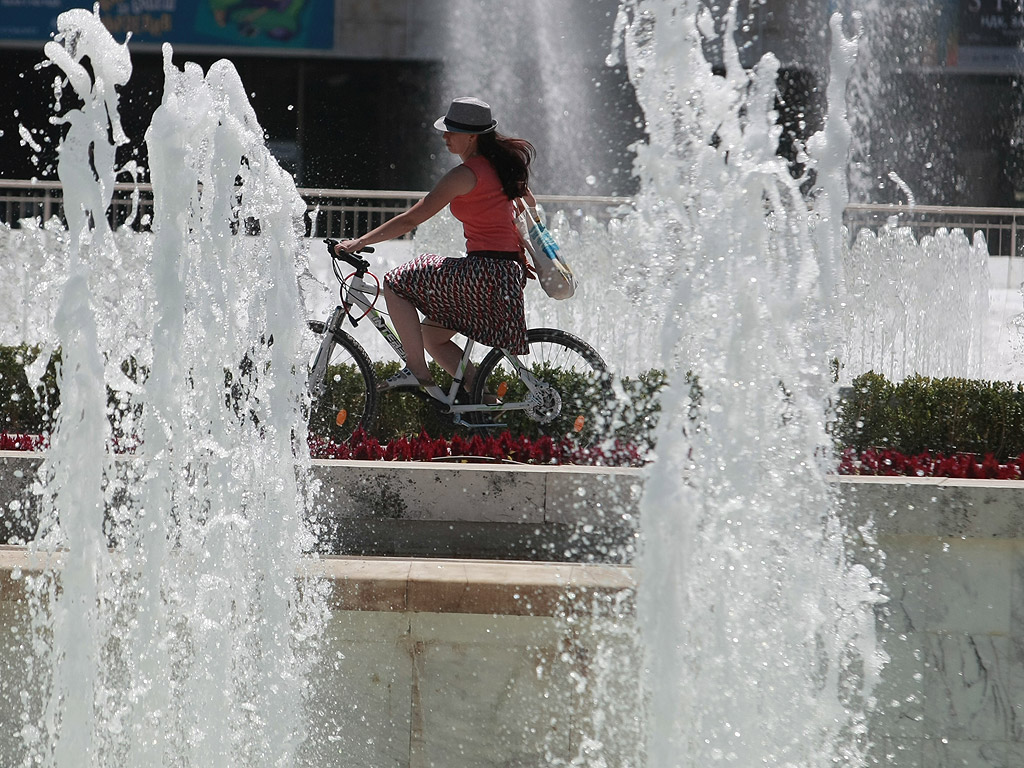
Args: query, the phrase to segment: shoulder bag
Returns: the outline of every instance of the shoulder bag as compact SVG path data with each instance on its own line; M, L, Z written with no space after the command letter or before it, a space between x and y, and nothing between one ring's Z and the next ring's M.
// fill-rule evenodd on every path
M518 199L513 202L516 213L516 221L525 248L530 255L541 287L549 297L559 300L571 298L575 292L577 281L573 272L563 257L557 244L549 231L545 226L537 208L528 206L525 199Z

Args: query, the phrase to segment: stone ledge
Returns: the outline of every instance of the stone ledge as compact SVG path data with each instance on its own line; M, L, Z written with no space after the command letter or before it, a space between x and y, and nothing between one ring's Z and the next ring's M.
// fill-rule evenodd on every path
M612 524L620 521L623 510L635 512L642 490L644 471L640 469L579 466L487 464L462 464L433 462L335 461L312 460L312 477L320 483L319 501L335 519L356 519L370 517L375 519L436 520L481 523L516 523L575 522L584 510L590 522L597 516ZM39 453L0 451L0 511L7 510L10 502L27 492L44 457Z
M632 559L644 473L641 469L621 468L450 463L313 460L310 474L318 489L311 522L317 531L319 554L394 555L413 557L479 558L511 560L625 562ZM25 541L34 535L34 515L23 513L32 485L43 454L0 452L0 522L11 523L6 532L0 528L0 543ZM121 457L120 462L138 461L133 457Z
M942 478L872 477L832 477L831 481L839 486L842 512L845 522L852 527L872 523L878 535L908 535L959 538L997 538L1016 539L1024 537L1024 481Z
M297 573L299 578L326 579L332 586L328 599L331 610L393 612L478 614L518 616L554 616L575 610L581 596L606 597L623 597L631 604L636 584L632 567L605 565L399 558L367 558L332 556L302 560ZM25 547L2 545L0 549L0 600L18 600L23 594L21 579L28 575L62 567L65 551L42 555L29 552Z
M613 523L625 509L635 510L641 496L644 473L642 469L626 468L492 464L460 464L440 462L402 462L313 460L313 476L322 483L321 497L334 517L351 519L369 516L388 519L431 520L490 523L522 523L575 522L584 509L589 517L597 515Z
M596 558L623 563L632 557L646 470L623 468L320 460L312 462L312 475L321 485L316 521L327 534L376 545L338 550L359 554L393 554L462 557L481 556L526 558L525 549L538 543L536 559L561 560L560 549L567 541L574 556L613 551L614 555ZM937 478L833 476L828 480L838 488L841 514L853 528L871 522L877 534L981 538L1024 538L1024 481ZM42 454L0 452L0 520L11 520L11 512L28 493ZM432 540L432 552L416 551L409 543ZM461 542L446 551L444 541Z

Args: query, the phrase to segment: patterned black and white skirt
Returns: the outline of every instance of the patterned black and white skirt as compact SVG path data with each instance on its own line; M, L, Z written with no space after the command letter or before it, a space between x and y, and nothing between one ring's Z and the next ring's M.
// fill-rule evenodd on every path
M525 269L517 258L495 258L471 252L465 257L447 257L425 253L385 274L385 284L400 296L408 300L434 323L457 332L487 346L504 348L518 355L528 352L524 304Z

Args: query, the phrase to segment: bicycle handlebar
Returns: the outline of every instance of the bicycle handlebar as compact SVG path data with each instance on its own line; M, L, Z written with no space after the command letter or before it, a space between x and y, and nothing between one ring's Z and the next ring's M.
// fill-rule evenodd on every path
M364 259L358 257L355 253L374 253L374 248L370 246L365 247L354 253L342 249L336 253L335 248L340 242L330 238L325 238L323 242L327 245L327 250L333 260L342 260L359 270L365 273L369 268L369 262Z

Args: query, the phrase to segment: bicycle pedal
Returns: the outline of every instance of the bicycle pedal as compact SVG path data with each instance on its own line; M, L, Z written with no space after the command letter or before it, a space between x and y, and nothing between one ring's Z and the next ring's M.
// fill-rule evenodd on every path
M323 334L326 329L326 322L314 320L310 320L312 321L308 321L308 327L316 334Z

